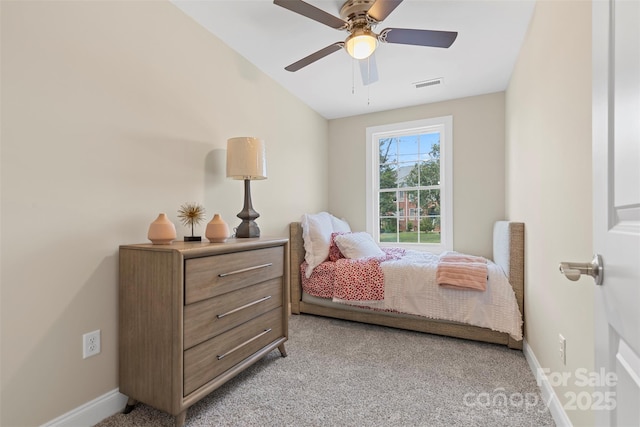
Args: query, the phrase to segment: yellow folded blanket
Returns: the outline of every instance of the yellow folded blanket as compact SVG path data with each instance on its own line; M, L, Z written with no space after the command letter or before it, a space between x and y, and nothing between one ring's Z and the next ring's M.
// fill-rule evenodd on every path
M482 291L486 290L488 275L487 261L483 258L469 255L459 254L446 254L440 257L436 272L436 281L440 286L458 289L466 289Z

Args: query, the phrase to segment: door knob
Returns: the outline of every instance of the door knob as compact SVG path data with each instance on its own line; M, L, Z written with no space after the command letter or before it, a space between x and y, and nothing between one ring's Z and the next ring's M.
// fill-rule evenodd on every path
M587 263L561 262L559 268L560 272L565 275L566 278L573 281L577 281L581 275L588 275L594 278L596 285L602 285L603 275L603 265L601 255L596 254L591 262Z

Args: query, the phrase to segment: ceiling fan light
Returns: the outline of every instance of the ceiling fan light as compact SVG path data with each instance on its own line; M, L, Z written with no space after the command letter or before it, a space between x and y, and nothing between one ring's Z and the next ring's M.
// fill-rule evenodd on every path
M350 56L358 60L367 58L374 52L377 46L377 38L369 29L360 29L353 32L345 41L345 47Z

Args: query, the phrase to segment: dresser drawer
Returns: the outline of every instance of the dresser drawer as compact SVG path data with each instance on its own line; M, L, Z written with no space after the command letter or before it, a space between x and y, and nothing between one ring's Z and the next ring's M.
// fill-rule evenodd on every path
M264 313L282 305L283 301L283 291L282 276L249 287L240 289L226 294L187 305L184 310L184 348L187 349Z
M239 252L200 258L189 259L185 261L185 303L189 304L229 292L244 287L278 277L283 276L284 250L282 246Z
M283 329L283 308L277 308L192 348L184 352L184 396L188 395L204 384L216 377L277 339L284 336Z

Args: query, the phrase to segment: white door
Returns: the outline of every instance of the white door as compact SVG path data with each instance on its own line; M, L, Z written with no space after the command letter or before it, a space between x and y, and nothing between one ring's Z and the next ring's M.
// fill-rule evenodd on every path
M602 255L604 274L602 286L595 286L595 361L599 380L594 397L604 403L595 413L597 426L640 426L640 0L593 0L593 151L594 251Z

